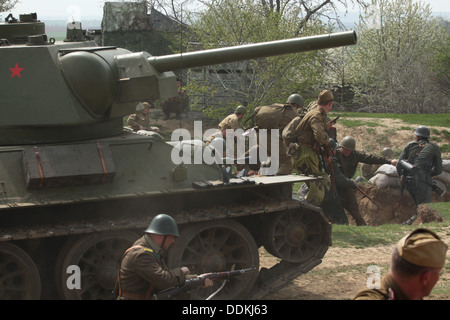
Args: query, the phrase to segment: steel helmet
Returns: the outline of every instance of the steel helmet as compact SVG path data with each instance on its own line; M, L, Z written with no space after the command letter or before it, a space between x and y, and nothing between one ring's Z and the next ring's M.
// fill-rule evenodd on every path
M162 235L168 235L179 236L179 233L177 225L174 219L170 216L166 214L159 214L153 218L150 224L146 230L145 231L146 233L150 233Z
M286 103L289 104L295 103L296 104L303 107L304 101L303 97L298 94L293 94L289 96Z
M392 149L388 148L384 148L381 153L382 155L382 156L391 158L392 156L393 158L394 153Z
M343 138L340 144L343 148L345 148L354 151L356 147L356 143L354 138L350 136L347 136Z
M418 126L415 131L414 133L415 135L420 137L429 138L430 136L430 129L424 126Z
M238 114L244 114L246 113L246 109L243 105L239 105L235 110L235 113Z

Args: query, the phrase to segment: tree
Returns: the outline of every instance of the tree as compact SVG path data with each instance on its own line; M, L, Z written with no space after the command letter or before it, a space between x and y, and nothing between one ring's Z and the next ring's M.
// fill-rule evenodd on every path
M18 0L0 0L0 12L6 12L10 10L17 4Z
M358 44L354 49L349 62L349 75L357 97L355 101L361 105L360 111L369 111L403 113L415 113L448 112L448 95L443 94L442 89L437 84L436 72L433 72L432 66L437 53L444 43L448 43L448 33L431 16L430 6L411 0L374 0L371 8L361 15L357 28L359 39Z
M195 83L195 89L188 90L193 96L190 103L203 101L208 107L207 111L209 115L218 118L223 116L233 110L238 104L247 103L250 107L277 102L285 102L288 96L293 93L301 93L321 81L323 60L326 59L326 51L314 51L300 54L253 60L209 68L207 72L203 72ZM304 8L301 4L313 3L310 1L282 1L274 2L242 0L211 0L203 3L206 9L195 16L191 16L190 24L202 48L214 48L219 46L232 46L236 45L319 34L331 32L331 26L327 25L315 16L302 14ZM194 92L201 88L209 94L209 98L196 98ZM217 106L217 98L221 94L223 103ZM321 1L326 4L332 1ZM194 85L191 77L190 82Z

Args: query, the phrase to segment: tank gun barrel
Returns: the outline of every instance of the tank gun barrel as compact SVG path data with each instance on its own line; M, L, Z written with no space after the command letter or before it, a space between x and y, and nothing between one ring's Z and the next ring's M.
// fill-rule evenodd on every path
M164 72L184 68L190 68L250 59L287 54L352 45L356 44L357 38L355 30L343 32L297 38L273 41L229 47L206 50L184 53L155 57L153 56L148 58L151 65L160 72Z

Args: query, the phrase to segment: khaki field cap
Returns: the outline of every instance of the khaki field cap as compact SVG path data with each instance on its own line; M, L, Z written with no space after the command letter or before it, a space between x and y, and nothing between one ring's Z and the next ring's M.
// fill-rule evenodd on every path
M318 99L318 103L320 104L327 103L332 100L334 100L334 97L331 91L329 90L324 90L319 94Z
M440 268L444 266L446 258L446 253L448 246L433 232L423 228L419 228L414 231L400 240L397 245L398 252L403 259L417 266L433 268Z

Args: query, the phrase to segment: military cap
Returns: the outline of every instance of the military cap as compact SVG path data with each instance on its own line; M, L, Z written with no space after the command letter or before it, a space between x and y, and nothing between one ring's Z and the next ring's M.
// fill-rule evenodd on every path
M334 100L334 97L331 91L329 90L325 90L321 91L318 97L318 103L320 104L324 104L329 102L330 101Z
M405 260L413 264L421 267L440 268L444 266L446 258L446 253L448 246L433 232L427 229L421 228L415 230L408 235L402 238L397 244L397 249L401 257Z

